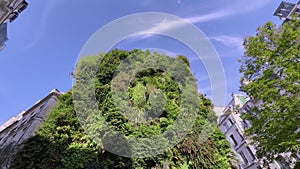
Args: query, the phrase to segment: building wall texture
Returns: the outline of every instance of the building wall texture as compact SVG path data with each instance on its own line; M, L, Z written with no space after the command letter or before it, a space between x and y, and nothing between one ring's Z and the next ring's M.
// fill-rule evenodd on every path
M240 160L239 169L257 169L262 168L262 164L260 160L255 156L256 152L256 148L255 145L251 145L251 140L245 136L244 132L251 124L250 122L242 119L240 114L247 112L250 106L252 106L252 102L246 97L242 95L238 94L232 94L232 99L228 105L224 109L222 114L219 119L219 126L222 132L226 135L226 139L231 143L232 148L237 155ZM280 165L276 162L269 165L270 169L281 169Z
M25 0L0 0L0 51L5 48L6 44L5 43L7 40L7 23L15 20L23 10L27 8L28 4Z
M39 101L33 106L29 110L21 112L20 114L8 120L7 122L0 126L0 169L7 169L12 159L12 157L17 150L19 145L29 138L34 135L41 124L43 124L51 110L56 106L58 102L58 98L62 93L55 89L54 88L46 97Z
M278 7L274 13L274 15L279 17L279 18L285 22L289 20L294 16L299 19L300 19L300 0L296 3L292 3L284 1L282 1L282 2Z

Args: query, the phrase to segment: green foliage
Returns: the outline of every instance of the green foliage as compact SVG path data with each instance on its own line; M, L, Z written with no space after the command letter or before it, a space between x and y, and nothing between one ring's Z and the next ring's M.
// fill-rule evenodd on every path
M10 161L13 155L13 154L17 152L16 146L16 142L13 142L9 144L4 144L0 146L0 167L5 167L3 166L7 165L8 161Z
M134 88L133 86L133 91L132 96L134 104L134 106L139 107L143 107L146 103L146 93L147 91L145 87L142 83L138 83Z
M244 44L246 50L244 55L241 60L242 64L239 72L243 73L242 81L247 81L250 83L242 86L241 90L245 92L253 98L253 101L259 103L247 114L243 116L252 122L252 126L247 132L258 146L259 150L256 154L260 157L267 157L269 161L272 161L275 155L286 152L292 152L294 156L300 146L300 134L299 130L300 126L300 98L299 100L300 92L300 33L299 20L292 20L277 28L273 23L268 22L257 30L256 36L250 36L245 39Z
M89 161L93 160L97 154L98 150L97 147L84 133L77 118L72 105L72 96L71 92L69 92L61 96L59 105L52 111L47 120L39 130L36 135L25 142L21 151L16 155L12 164L11 168L73 168L75 165L75 168L83 168L87 165Z
M15 157L11 168L16 169L39 168L48 169L57 168L64 169L73 168L77 169L86 168L185 168L230 168L230 145L226 140L224 135L214 126L210 126L208 120L215 119L210 100L198 94L195 85L195 78L189 76L190 72L189 64L180 65L180 60L184 60L184 63L189 63L186 57L170 58L156 53L152 54L148 51L134 50L129 52L114 50L104 55L100 55L101 61L98 56L87 57L81 60L78 66L82 71L75 72L74 76L84 81L87 76L94 74L96 78L93 85L96 90L96 97L100 113L79 114L74 110L73 99L75 92L71 91L61 96L59 104L52 112L45 123L41 127L36 135L23 144L23 148ZM185 122L186 116L182 116L179 120L182 124L179 129L172 127L177 121L182 111L188 112L192 107L183 107L182 103L196 104L197 109L193 112L198 115L191 130L184 139L174 147L163 153L151 157L139 158L129 158L118 156L107 151L106 147L112 147L120 152L137 155L145 150L149 151L168 146L171 141L165 138L152 141L147 140L129 147L119 144L126 141L129 137L134 138L142 138L155 136L170 130L169 135L181 135L175 131L184 131L185 125L189 122ZM89 137L83 129L83 124L79 123L78 116L83 116L88 120L93 119L95 123L88 123L85 129L95 133L94 138ZM103 127L102 120L124 135L119 137L114 133ZM174 69L179 70L173 73L166 71L164 65L170 66L170 61L175 61ZM214 133L208 139L203 131L208 128ZM136 67L139 71L131 78L131 66ZM143 68L142 60L146 60L148 65L147 69ZM136 112L130 116L129 104ZM101 144L96 144L93 139L101 138ZM76 89L89 88L90 83ZM124 114L121 110L128 110L129 114ZM118 81L117 85L113 86L114 80ZM155 64L162 65L156 69ZM160 59L158 64L154 58ZM97 73L94 71L98 63ZM185 80L192 82L189 85ZM128 63L122 68L124 62ZM114 99L113 95L119 96ZM196 100L190 99L196 97Z
M180 59L188 65L188 67L190 67L190 63L187 57L186 57L182 55L178 55L179 60Z

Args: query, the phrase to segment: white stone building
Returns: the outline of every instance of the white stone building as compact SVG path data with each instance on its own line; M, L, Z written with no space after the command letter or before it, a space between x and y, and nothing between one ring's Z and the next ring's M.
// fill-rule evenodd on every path
M238 94L232 94L232 99L228 105L224 109L222 114L219 119L219 126L222 132L226 135L226 139L231 143L232 148L237 155L240 160L239 169L258 169L263 168L261 161L257 159L256 155L256 147L250 144L251 140L247 138L244 134L244 130L250 127L251 123L249 121L241 119L241 115L249 111L252 103L248 98L242 95ZM276 161L268 166L272 169L280 169L281 167L279 163Z
M21 112L20 114L10 119L6 122L0 126L0 169L4 169L8 168L12 156L16 150L18 145L19 145L25 140L34 135L40 125L44 123L47 117L50 112L58 102L58 98L62 93L56 89L53 89L47 96L36 103L36 104L26 111Z
M20 13L27 8L28 4L25 0L1 0L0 5L0 24L7 23L7 22L11 22L17 18L19 14Z
M10 22L14 21L19 15L21 12L27 8L28 4L25 0L1 0L0 3L0 52L4 47L5 49L6 44L5 44L8 39L7 36L7 23Z

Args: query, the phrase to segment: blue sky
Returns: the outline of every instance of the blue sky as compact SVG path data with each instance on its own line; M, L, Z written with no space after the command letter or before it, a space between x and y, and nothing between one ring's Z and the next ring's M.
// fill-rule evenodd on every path
M41 1L27 0L29 4L28 8L20 14L16 20L8 25L8 34L9 40L5 49L0 52L0 124L34 105L34 103L45 96L54 88L67 92L72 86L72 78L70 74L73 70L82 47L91 35L103 26L114 20L127 15L142 12L161 12L175 15L184 18L202 30L211 41L220 57L225 71L227 87L227 102L229 101L231 93L238 93L240 76L238 72L239 66L237 59L243 55L242 41L245 36L254 35L257 27L268 21L278 24L282 22L273 14L281 1L277 0L207 0L167 0L163 1L153 0L96 0L82 1L60 0L45 0ZM119 48L127 49L142 48L158 48L167 50L176 54L182 54L191 58L194 54L182 44L173 39L157 35L146 38L125 40L116 45ZM192 68L198 79L199 91L205 93L210 97L210 90L209 79L201 63L192 64ZM294 3L298 0L289 0Z

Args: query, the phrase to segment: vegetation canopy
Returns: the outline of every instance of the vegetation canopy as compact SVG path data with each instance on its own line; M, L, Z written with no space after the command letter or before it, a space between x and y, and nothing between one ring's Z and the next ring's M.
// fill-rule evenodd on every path
M74 76L83 84L61 96L59 104L52 112L45 123L39 130L35 136L26 141L15 157L11 167L17 169L41 168L45 169L60 168L64 169L99 168L204 168L231 168L230 159L230 144L226 141L225 137L216 126L210 126L208 119L215 118L211 101L197 93L196 80L190 70L188 59L183 56L172 58L156 53L141 50L125 51L116 49L104 55L85 57L78 64ZM139 156L144 152L154 152L161 147L172 145L173 141L180 141L166 150L150 156ZM79 92L94 88L96 105L89 102L91 96ZM165 133L165 135L157 140L146 140L135 143L130 142L130 139L150 138ZM194 117L190 128L183 138L178 131L185 132L190 121L186 121L188 115ZM207 133L203 133L204 129L210 127L213 132L207 139L201 139ZM93 106L97 107L97 111L84 111ZM166 65L172 68L177 71L169 72ZM92 79L93 84L85 83L87 79ZM136 72L131 72L131 68L138 68ZM78 104L79 108L75 109L73 104ZM113 151L125 156L116 155ZM91 72L97 78L91 77ZM85 123L82 123L81 119L85 119ZM181 124L176 128L174 124Z
M258 147L257 155L261 158L265 156L270 163L275 157L280 158L280 153L291 152L295 158L296 153L300 151L300 131L300 79L300 21L296 19L284 23L282 26L277 27L272 23L268 22L263 26L258 28L255 36L250 36L245 39L244 44L246 50L244 55L241 60L242 65L239 72L243 73L242 81L247 83L240 88L251 97L254 104L255 104L250 112L244 115L244 118L250 120L252 124L250 128L246 132L253 140Z

